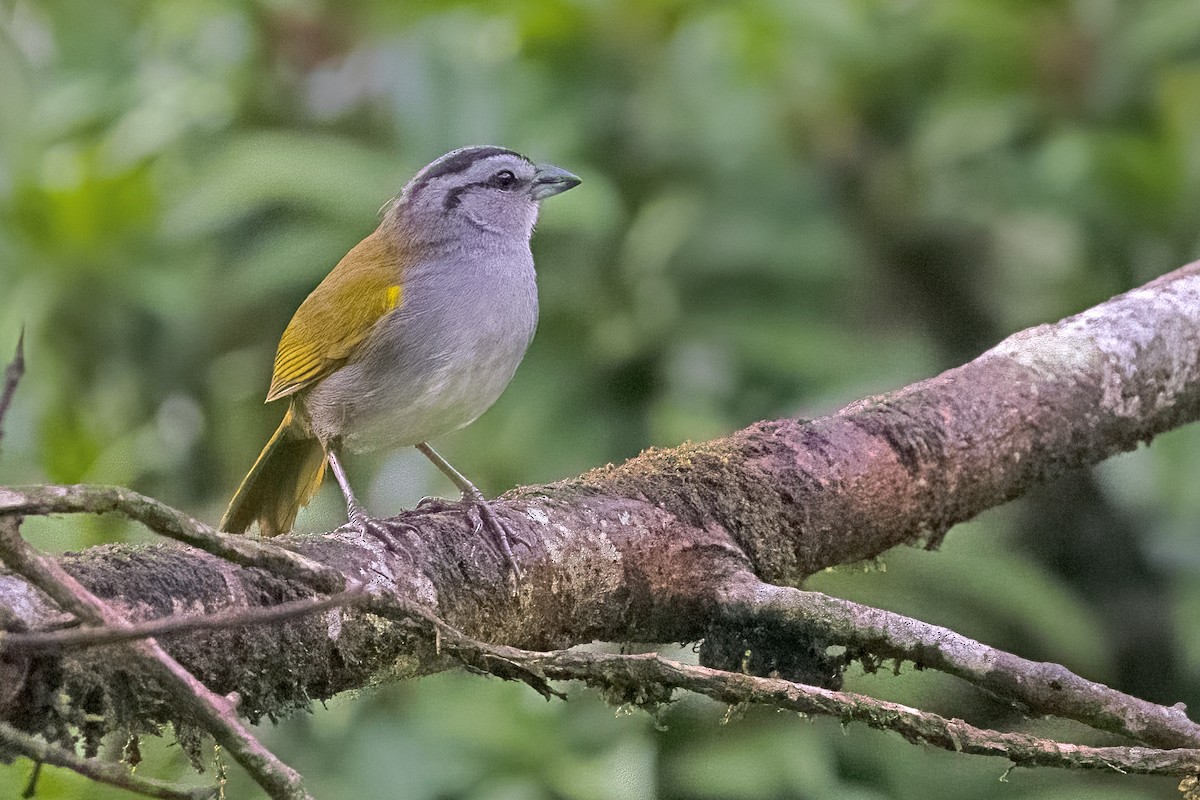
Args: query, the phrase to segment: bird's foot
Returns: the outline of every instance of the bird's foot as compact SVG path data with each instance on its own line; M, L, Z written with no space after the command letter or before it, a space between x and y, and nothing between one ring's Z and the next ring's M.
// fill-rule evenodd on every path
M399 542L397 534L401 532L410 532L419 535L419 530L411 524L395 521L386 524L382 521L369 516L361 506L354 506L348 509L349 523L362 537L370 536L383 543L388 551L394 553L402 552L402 548Z
M440 513L448 511L460 510L472 528L472 535L479 536L487 529L488 536L486 540L496 554L504 560L516 578L520 578L522 574L511 548L515 542L529 547L530 542L510 528L494 511L482 493L464 491L459 501L438 497L425 497L421 499L411 513L418 514Z
M512 548L513 543L519 543L529 548L530 542L511 529L495 512L488 501L479 493L464 492L461 503L464 515L471 524L473 535L480 535L486 527L492 542L511 570L514 578L520 580L522 573L516 561Z

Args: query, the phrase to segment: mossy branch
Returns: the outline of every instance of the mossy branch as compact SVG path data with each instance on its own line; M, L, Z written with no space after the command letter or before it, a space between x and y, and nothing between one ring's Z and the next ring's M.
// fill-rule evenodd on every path
M1157 706L1123 695L1050 665L1035 664L924 623L771 584L795 584L818 570L871 557L899 544L936 545L951 526L1069 469L1092 464L1200 417L1200 264L1193 264L1069 319L1018 333L968 364L891 394L860 401L822 419L765 421L717 441L658 451L563 482L514 490L493 507L527 543L515 552L525 577L514 594L504 564L455 511L402 515L387 523L405 545L397 553L347 532L281 537L268 543L222 535L149 498L111 487L0 487L0 515L119 512L190 546L99 547L57 559L62 570L134 624L188 608L197 613L235 612L370 585L371 600L253 629L236 627L179 634L163 646L212 692L240 696L240 714L273 718L373 680L410 676L462 664L545 687L546 678L603 678L603 669L561 655L526 656L591 641L696 641L748 613L787 639L802 634L851 644L852 654L910 658L1021 702L1033 713L1065 716L1160 747L1200 747L1197 728L1180 707ZM863 715L793 682L760 683L732 668L695 672L636 657L628 673L652 699L659 684L710 692L727 702L757 702L773 696L814 712L868 719L915 739L994 751L1024 763L1092 766L1107 762L1177 775L1194 767L1191 754L1126 750L1124 756L969 729L918 711L916 717L845 695ZM186 722L149 677L85 650L19 671L19 689L0 697L0 716L51 736L82 718L52 698L102 696L108 729ZM46 630L62 623L62 611L17 576L0 574L0 613L7 629Z

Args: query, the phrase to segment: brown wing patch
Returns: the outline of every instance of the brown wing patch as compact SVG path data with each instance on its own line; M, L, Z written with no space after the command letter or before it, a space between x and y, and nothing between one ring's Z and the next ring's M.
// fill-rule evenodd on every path
M407 256L392 240L391 234L377 230L352 249L299 307L283 334L276 356L272 383L267 396L267 402L296 393L331 373L343 364L381 318L403 302L402 275Z

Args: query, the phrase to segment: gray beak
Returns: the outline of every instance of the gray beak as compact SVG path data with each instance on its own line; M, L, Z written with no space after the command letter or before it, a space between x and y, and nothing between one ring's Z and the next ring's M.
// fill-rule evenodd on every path
M534 181L530 189L530 193L533 199L539 201L566 191L580 184L582 179L571 173L551 164L540 164L536 166Z

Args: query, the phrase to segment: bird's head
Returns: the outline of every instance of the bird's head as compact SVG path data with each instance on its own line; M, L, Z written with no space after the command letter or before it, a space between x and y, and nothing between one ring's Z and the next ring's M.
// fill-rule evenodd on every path
M527 242L536 223L540 201L579 185L580 178L551 164L536 164L515 151L493 146L472 146L451 151L425 167L405 186L388 211L413 238L426 241L442 241L478 232L505 237L519 237Z

